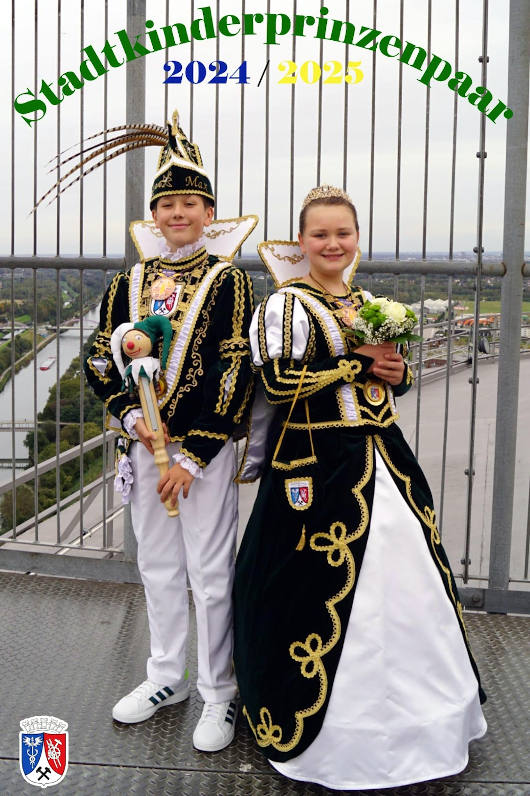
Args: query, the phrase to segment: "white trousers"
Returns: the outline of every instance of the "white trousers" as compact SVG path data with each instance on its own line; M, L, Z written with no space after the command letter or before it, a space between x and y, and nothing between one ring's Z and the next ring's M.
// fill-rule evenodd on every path
M178 685L185 680L188 627L188 609L187 574L190 582L196 611L198 655L198 690L204 701L219 702L234 698L237 689L233 666L232 592L238 512L234 448L231 439L203 471L203 478L193 480L187 498L179 497L180 516L169 518L156 490L159 474L152 455L138 442L131 444L130 455L134 477L131 499L132 522L138 545L138 565L145 591L151 641L151 655L147 662L147 677L156 683ZM170 457L179 451L181 443L172 443L167 447Z

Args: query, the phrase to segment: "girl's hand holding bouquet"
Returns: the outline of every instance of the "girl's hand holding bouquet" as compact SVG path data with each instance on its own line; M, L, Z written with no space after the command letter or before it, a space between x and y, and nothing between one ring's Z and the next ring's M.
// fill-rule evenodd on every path
M374 358L374 362L368 371L395 387L401 383L405 367L401 353L396 353L396 344L420 340L412 331L418 320L414 312L401 303L384 298L377 298L366 302L359 310L350 327L346 332L357 353Z

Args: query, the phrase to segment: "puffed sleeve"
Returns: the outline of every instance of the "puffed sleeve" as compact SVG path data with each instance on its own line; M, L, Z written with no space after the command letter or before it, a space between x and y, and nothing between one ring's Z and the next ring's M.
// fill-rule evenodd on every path
M297 298L290 292L271 294L257 309L251 325L250 334L253 363L259 369L267 400L274 405L292 401L299 385L303 368L306 367L299 395L302 399L323 391L328 391L354 380L357 375L365 373L373 362L372 358L350 353L326 357L317 361L314 355L315 328L313 320Z

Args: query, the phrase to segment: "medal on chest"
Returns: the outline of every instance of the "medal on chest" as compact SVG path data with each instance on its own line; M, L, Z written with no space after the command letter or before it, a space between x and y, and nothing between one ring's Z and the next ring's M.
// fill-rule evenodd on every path
M174 316L184 285L175 283L174 279L169 276L162 274L152 283L150 290L151 301L150 302L150 314L168 317Z
M357 307L352 303L344 303L343 306L336 310L335 314L346 327L351 328L353 327L353 322L356 316L357 312Z

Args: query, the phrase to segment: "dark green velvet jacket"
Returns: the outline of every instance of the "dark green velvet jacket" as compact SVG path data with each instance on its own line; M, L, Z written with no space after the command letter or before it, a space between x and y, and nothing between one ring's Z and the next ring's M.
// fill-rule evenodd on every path
M245 715L261 749L270 760L283 761L302 753L319 733L330 696L369 535L375 479L375 450L381 455L398 489L420 523L426 543L460 627L478 680L478 672L467 643L462 608L453 576L438 533L431 492L422 471L396 423L397 415L393 394L406 392L412 381L407 367L401 386L381 389L367 372L372 360L348 350L347 336L329 321L330 306L322 294L305 285L293 286L309 318L306 352L300 360L293 359L293 305L287 292L282 316L281 355L272 358L266 329L267 301L260 307L257 333L259 352L253 339L254 362L261 362L260 372L266 397L279 408L270 431L268 465L263 473L257 498L236 560L235 597L235 665ZM300 393L288 422L289 411L298 387ZM283 426L286 432L270 466ZM361 304L365 297L359 290L357 300Z
M177 291L161 310L169 318L174 332L165 373L168 389L159 401L162 420L167 424L170 439L182 441L182 452L202 467L207 466L233 433L235 427L245 420L252 393L248 331L253 308L252 288L249 275L229 263L216 261L203 247L190 256L177 261L156 258L139 263L128 272L120 272L112 280L102 301L99 332L86 360L85 371L89 384L104 402L109 413L119 424L130 409L141 407L137 393L130 394L122 386L122 378L112 358L110 340L113 330L122 323L139 321L159 310L151 296L151 285L161 273L170 274L177 286Z

